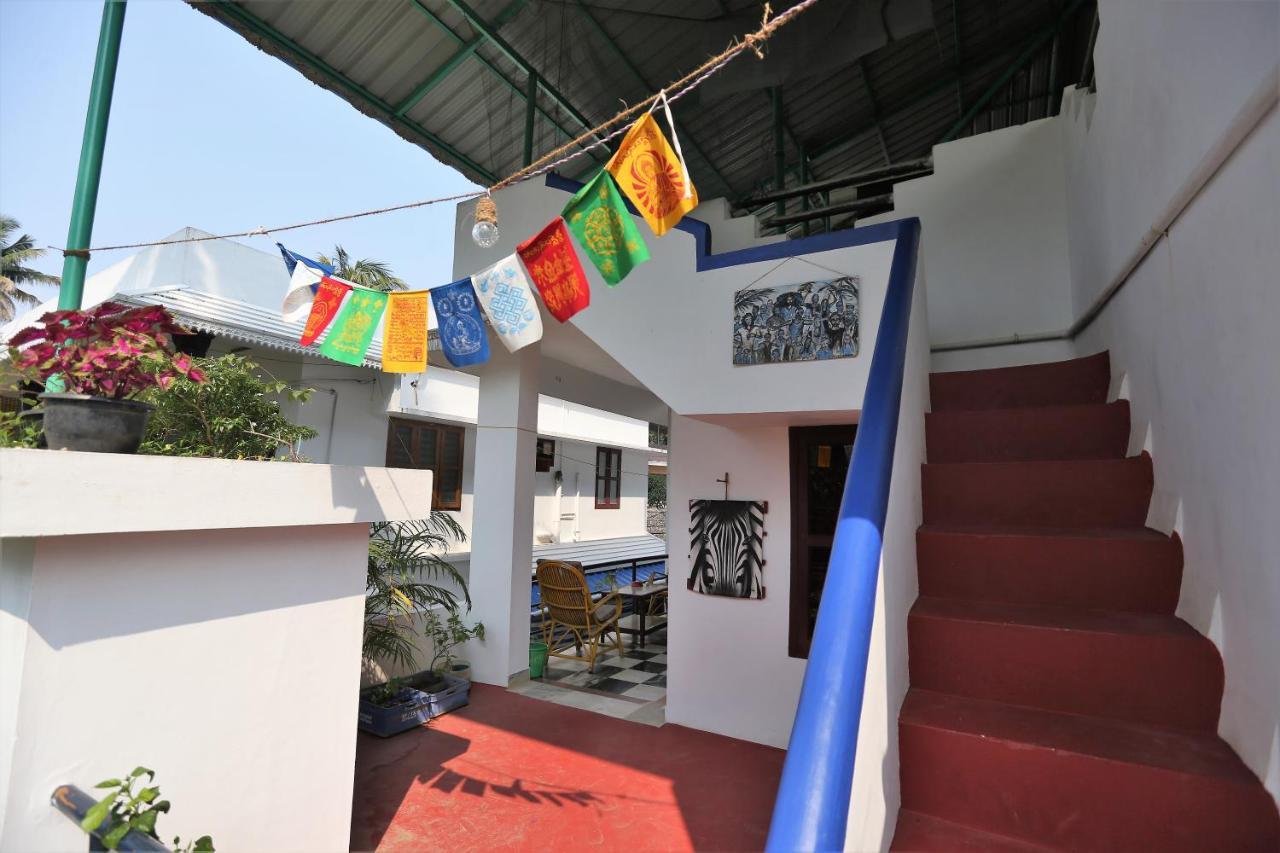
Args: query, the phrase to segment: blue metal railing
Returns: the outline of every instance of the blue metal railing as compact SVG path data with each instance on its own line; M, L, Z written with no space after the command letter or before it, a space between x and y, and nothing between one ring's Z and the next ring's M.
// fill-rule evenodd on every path
M896 439L920 229L918 218L897 221L898 234L859 423L804 680L773 815L766 849L771 852L841 850L844 845L889 490Z

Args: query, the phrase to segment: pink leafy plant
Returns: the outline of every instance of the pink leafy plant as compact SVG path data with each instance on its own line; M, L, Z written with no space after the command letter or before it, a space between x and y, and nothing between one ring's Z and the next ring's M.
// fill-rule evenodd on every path
M25 377L44 385L51 376L62 376L67 391L112 399L128 399L151 387L166 389L181 375L199 384L206 380L189 355L175 352L173 335L186 333L162 306L147 306L131 309L117 303L107 302L85 311L55 311L43 315L37 324L19 332L9 341L9 356L16 370Z

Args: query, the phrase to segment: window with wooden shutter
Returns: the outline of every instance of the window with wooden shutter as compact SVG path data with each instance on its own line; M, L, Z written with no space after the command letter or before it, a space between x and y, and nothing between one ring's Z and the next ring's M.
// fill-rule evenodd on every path
M555 441L551 439L538 438L536 446L535 467L535 472L549 472L554 468L555 452Z
M595 495L595 508L600 509L615 509L620 507L621 459L621 451L615 448L597 447Z
M390 418L386 456L386 467L426 469L433 471L433 509L448 510L461 510L464 448L464 428L431 423Z

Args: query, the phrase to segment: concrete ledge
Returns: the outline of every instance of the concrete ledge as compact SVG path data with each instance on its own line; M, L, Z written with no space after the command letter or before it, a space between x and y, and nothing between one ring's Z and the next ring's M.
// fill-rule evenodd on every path
M431 510L432 472L389 468L37 450L0 449L0 538L291 526L422 519Z

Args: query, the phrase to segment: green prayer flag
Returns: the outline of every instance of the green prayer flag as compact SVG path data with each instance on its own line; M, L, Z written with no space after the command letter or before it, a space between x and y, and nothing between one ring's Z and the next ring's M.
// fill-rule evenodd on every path
M612 177L607 170L603 169L577 192L563 209L562 215L579 245L598 270L608 285L616 285L635 267L650 259L649 253Z
M361 367L373 336L378 327L387 302L387 293L357 287L353 289L334 322L320 348L322 354L334 360Z

